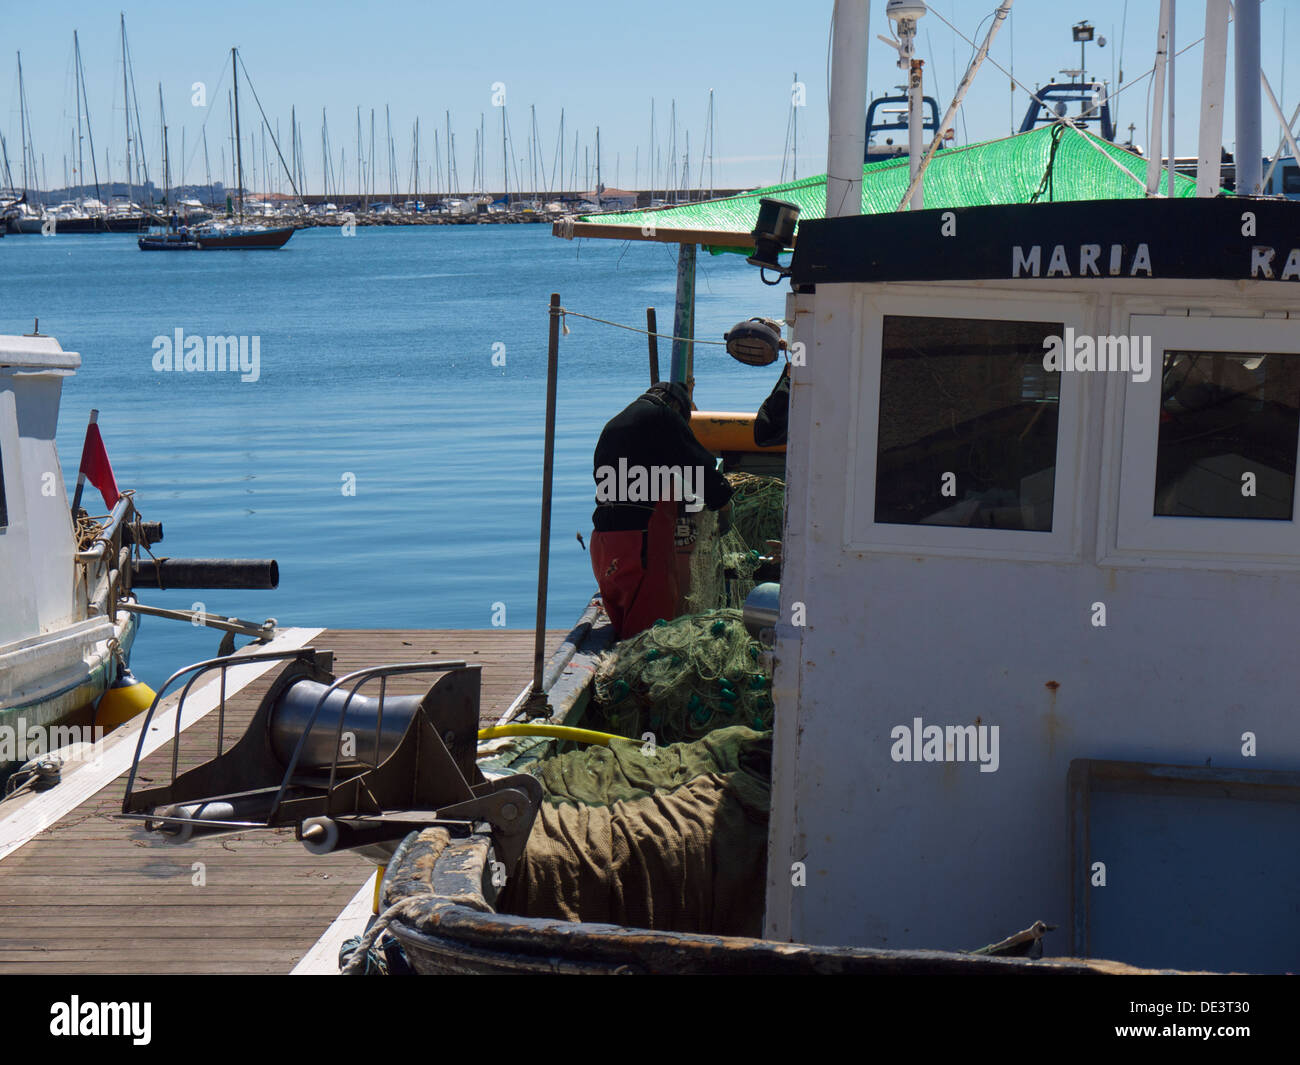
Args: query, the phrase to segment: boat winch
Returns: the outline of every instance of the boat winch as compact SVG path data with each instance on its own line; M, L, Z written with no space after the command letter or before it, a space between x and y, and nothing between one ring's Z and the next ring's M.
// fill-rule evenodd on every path
M489 830L499 859L509 872L522 853L543 793L538 780L522 774L487 781L476 766L481 667L458 661L392 664L334 677L332 652L303 649L227 656L187 667L167 681L150 709L127 784L122 813L179 843L199 835L293 826L297 837L313 854L351 848L382 864L406 834L433 825L446 825L457 833ZM171 738L171 783L143 790L135 788L142 761L144 741L165 692L187 676L175 714L181 721L184 701L200 677L215 672L221 675L216 757L178 775L180 727ZM226 672L234 666L278 659L286 661L240 736L227 750L222 748L227 729ZM411 677L438 673L436 681L419 693L391 694L391 688L409 686Z

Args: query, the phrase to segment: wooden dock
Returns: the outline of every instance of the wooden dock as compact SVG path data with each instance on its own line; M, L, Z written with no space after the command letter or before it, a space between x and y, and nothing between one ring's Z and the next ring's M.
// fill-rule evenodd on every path
M118 820L130 761L139 737L139 719L107 738L100 766L85 762L65 772L63 783L47 792L0 805L0 973L289 973L372 875L374 866L349 851L314 857L285 829L197 839L179 847L144 832L140 822ZM289 630L282 630L273 647L309 646L335 651L335 675L384 663L451 660L482 664L482 723L493 723L531 680L534 633L520 630ZM225 747L240 734L280 667L272 664L227 700ZM182 736L180 771L214 756L218 714L211 712L186 725ZM159 781L169 780L171 747L164 744L142 762L141 776ZM395 695L418 688L419 678L405 678L388 686ZM561 644L566 632L548 634L548 651ZM198 688L187 704L201 710ZM172 728L163 719L159 735Z

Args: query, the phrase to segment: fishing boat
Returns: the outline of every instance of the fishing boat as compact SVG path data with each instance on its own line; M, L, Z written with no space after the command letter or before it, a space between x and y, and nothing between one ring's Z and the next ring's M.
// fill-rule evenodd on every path
M130 549L142 528L132 493L106 492L107 514L92 519L69 509L54 437L63 383L81 365L78 353L64 351L54 338L36 334L0 337L0 397L5 398L0 424L0 569L7 605L0 615L0 724L9 730L45 729L66 723L93 724L95 704L127 671L138 618L123 606L131 587ZM101 727L119 722L100 718Z
M751 412L694 412L695 435L733 472L778 468L782 500L781 540L759 560L778 571L769 585L724 577L728 603L740 592L756 663L769 654L772 713L750 725L716 684L693 704L702 744L723 747L713 771L690 775L683 744L658 745L662 722L615 737L594 731L596 717L628 693L601 681L642 653L641 636L617 644L598 598L495 730L477 759L465 739L477 715L477 673L457 662L423 696L357 697L362 682L414 668L398 665L337 678L314 652L293 652L239 745L167 783L128 787L122 811L172 835L291 825L309 850L354 847L384 867L379 915L344 971L361 971L385 933L417 972L664 972L1085 973L1186 970L1294 971L1300 962L1292 840L1300 807L1300 727L1287 707L1299 677L1288 643L1300 590L1300 520L1294 483L1300 452L1300 208L1288 200L1224 195L1219 183L1223 97L1207 90L1196 180L1162 167L1158 141L1146 163L1065 117L1012 137L938 152L944 119L925 153L864 164L866 10L844 3L834 14L828 175L714 202L565 219L555 235L678 244L670 381L693 380L697 249L740 253L786 291L786 336L737 326L733 355L750 365L773 365L786 350L791 383L787 443L759 448ZM702 625L696 643L654 655L659 682L686 679L693 651L710 635L740 640L734 616L714 610L664 622ZM738 782L750 796L725 817L671 817L674 802L697 780ZM579 316L553 295L549 315L547 455L550 471L560 334ZM1226 57L1227 7L1207 24L1207 74ZM923 3L891 0L901 41L913 39ZM553 738L605 747L588 763L546 748ZM539 626L545 614L549 482L543 504ZM1011 4L1002 3L967 76L974 76ZM1247 97L1260 72L1238 62L1237 96ZM1163 61L1157 63L1153 129L1162 126ZM341 734L359 735L355 758L339 753ZM1237 0L1238 34L1249 24L1251 0ZM1239 120L1244 159L1260 158ZM617 786L586 799L591 779ZM750 841L736 851L723 823ZM758 926L734 932L739 909Z

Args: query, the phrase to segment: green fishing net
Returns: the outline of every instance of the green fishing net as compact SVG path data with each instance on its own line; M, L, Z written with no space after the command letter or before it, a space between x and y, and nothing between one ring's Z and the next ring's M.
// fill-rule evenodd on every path
M733 490L732 498L733 526L748 546L765 553L767 540L781 540L783 535L785 500L785 484L779 478L737 472L726 475Z
M717 729L740 724L761 731L771 728L773 717L770 676L761 663L759 646L744 627L739 610L721 609L661 621L621 644L603 658L595 677L596 702L588 713L591 726L638 739L651 732L658 746L695 739Z
M671 621L663 621L621 643L603 657L595 678L596 701L588 714L593 727L636 738L652 732L658 745L694 740L718 728L741 725L762 731L771 727L773 712L769 663L742 623L741 607L755 584L754 576L765 541L781 539L786 486L779 479L740 473L727 474L732 487L733 525L726 533L719 534L716 512L706 510L689 516L696 537L691 559L691 593L684 599L685 614Z
M702 511L689 517L695 529L695 545L691 560L690 593L683 601L687 613L698 613L715 609L740 609L754 585L753 575L767 540L780 540L783 531L785 486L779 479L742 473L730 473L727 477L732 486L732 526L726 533L718 534L716 512Z

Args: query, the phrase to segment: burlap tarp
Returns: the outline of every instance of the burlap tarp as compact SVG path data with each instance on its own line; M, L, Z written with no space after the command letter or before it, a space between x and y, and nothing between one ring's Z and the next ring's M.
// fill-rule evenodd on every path
M654 749L652 755L639 741L625 740L545 759L535 769L547 793L529 837L528 848L498 901L498 910L526 916L611 923L656 930L754 936L761 935L770 790L771 734L736 726L714 732L698 741Z

